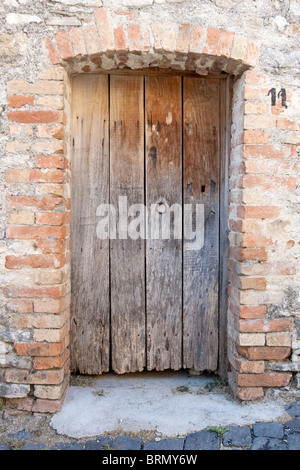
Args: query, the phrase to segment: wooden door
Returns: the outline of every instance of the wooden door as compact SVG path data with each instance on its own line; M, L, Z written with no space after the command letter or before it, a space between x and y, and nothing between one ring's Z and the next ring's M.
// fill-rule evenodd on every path
M90 374L100 374L109 370L121 373L149 370L178 370L182 368L217 371L218 366L219 304L219 216L220 130L219 79L168 75L123 75L119 74L99 75L78 75L73 80L72 126L72 216L71 231L72 253L71 363L73 371ZM99 240L96 229L99 218L97 208L102 204L110 204L117 209L112 218L116 231L106 239ZM127 225L126 232L120 222L126 215L129 224L133 216L121 212L135 204L144 206L144 232L139 225L140 236L130 238ZM194 245L187 230L198 224L197 205L201 216L203 240ZM169 237L162 236L162 220L169 220ZM120 199L128 204L121 208ZM162 218L166 210L169 218Z

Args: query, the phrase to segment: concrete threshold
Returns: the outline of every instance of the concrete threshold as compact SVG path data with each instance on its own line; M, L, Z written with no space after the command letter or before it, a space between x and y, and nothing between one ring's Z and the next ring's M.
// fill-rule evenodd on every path
M76 438L80 438L103 435L113 433L138 433L142 431L155 431L156 436L165 438L184 436L188 433L204 429L208 426L248 425L257 422L265 422L283 419L285 413L284 402L281 398L265 399L258 402L240 403L234 399L229 389L215 376L207 375L191 376L185 371L179 372L146 372L134 374L116 375L111 373L96 377L80 376L73 376L61 411L52 417L50 424L57 433Z

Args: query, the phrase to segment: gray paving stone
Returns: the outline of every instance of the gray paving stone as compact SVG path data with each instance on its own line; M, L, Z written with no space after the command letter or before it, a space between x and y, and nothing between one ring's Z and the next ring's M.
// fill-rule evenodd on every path
M183 450L184 443L184 439L182 438L180 439L172 439L168 440L154 441L146 442L144 445L144 450Z
M288 449L291 450L300 450L300 434L291 434L287 437Z
M253 440L252 450L287 450L287 444L281 440L273 438L263 437L258 437Z
M220 440L216 432L204 430L199 432L188 434L186 438L184 449L187 450L219 450L220 446Z
M105 438L99 438L92 440L86 441L84 445L84 449L87 450L105 450L105 446L112 447L112 443L113 443L112 439L108 437L103 437Z
M75 442L57 442L55 445L50 448L50 450L83 450L84 444L80 442L81 443Z
M298 418L300 417L300 402L295 402L289 405L285 408L288 413L291 417Z
M19 450L44 450L46 448L47 444L45 443L27 443Z
M223 434L223 445L226 447L249 447L251 444L251 433L250 428L247 427L233 426L228 429L230 430Z
M4 450L10 450L12 449L8 446L2 443L0 443L0 451L2 450L6 451Z
M288 421L285 424L285 428L288 434L291 433L300 433L300 419L295 418L295 419Z
M119 436L114 439L112 446L114 449L123 450L140 450L142 445L142 441L141 439L136 437L123 436Z
M13 439L21 440L24 441L31 440L35 440L37 436L29 432L24 429L23 429L14 433L8 434L8 438Z
M257 423L253 425L253 432L255 437L267 437L280 439L283 437L284 431L283 424L278 422L272 422L270 423Z

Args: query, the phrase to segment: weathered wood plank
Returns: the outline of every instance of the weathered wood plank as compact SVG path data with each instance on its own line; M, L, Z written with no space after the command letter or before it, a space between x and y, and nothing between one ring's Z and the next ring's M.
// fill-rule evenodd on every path
M110 246L111 266L111 327L112 369L117 373L142 371L145 366L145 258L144 250L145 240L140 238L136 240L128 238L111 240ZM144 82L143 77L111 75L110 84L110 201L113 206L118 207L119 196L127 196L128 208L133 204L144 204ZM118 226L117 237L120 236L120 226Z
M230 138L231 130L231 114L230 107L232 92L232 81L230 76L225 80L220 82L220 148L221 150L220 155L221 159L220 164L220 260L220 276L219 315L219 372L222 377L227 377L228 366L227 343L227 319L228 297L228 235L229 231L228 222L228 184L229 178L228 174L229 170Z
M72 127L72 212L71 235L72 244L71 279L72 294L71 317L71 369L82 374L99 374L109 370L109 240L98 240L96 233L97 219L96 212L98 205L109 201L109 125L108 102L108 77L103 75L80 75L73 78Z
M174 204L182 204L182 116L181 93L181 78L166 76L147 76L145 90L146 138L146 189L147 207L161 202L161 210L164 203L170 207ZM182 239L154 239L150 237L147 241L146 256L147 304L147 366L148 370L180 369L182 365ZM152 232L153 224L150 219L148 234ZM160 219L165 216L156 212Z
M189 240L184 240L183 271L183 289L184 293L183 310L183 347L184 367L202 371L207 369L214 371L218 368L218 306L219 272L219 81L215 79L208 80L184 77L183 81L184 99L184 204L204 204L204 246L200 249L192 250L188 249Z

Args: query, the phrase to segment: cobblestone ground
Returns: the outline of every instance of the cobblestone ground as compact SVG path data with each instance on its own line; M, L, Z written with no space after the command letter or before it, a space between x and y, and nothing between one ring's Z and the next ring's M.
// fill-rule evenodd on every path
M300 400L286 406L286 410L288 418L285 422L261 422L246 426L213 427L189 434L184 437L173 439L156 439L150 432L141 432L139 436L126 435L102 436L84 439L73 439L56 434L49 424L50 417L41 415L13 416L4 412L0 427L0 450L129 450L162 450L171 451L194 450L226 450L235 449L244 450L248 449L257 450L300 450Z

